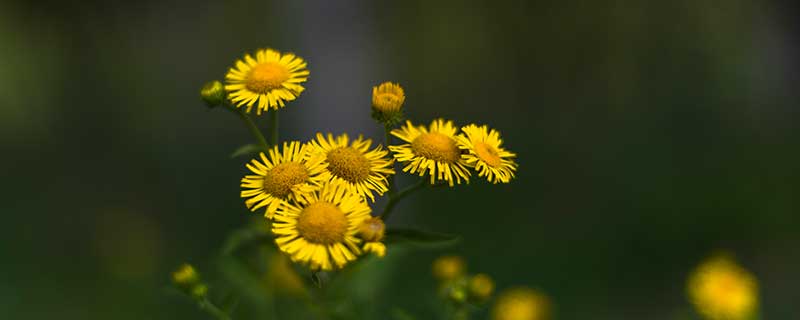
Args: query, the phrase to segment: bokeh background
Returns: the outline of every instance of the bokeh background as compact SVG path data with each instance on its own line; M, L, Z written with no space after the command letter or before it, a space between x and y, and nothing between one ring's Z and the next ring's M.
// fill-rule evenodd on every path
M0 315L6 319L206 319L188 300L168 292L169 272L184 261L195 263L202 272L215 275L217 255L227 235L252 219L237 194L247 158L229 158L231 151L252 139L236 117L224 111L207 109L197 96L203 82L222 78L228 67L246 52L265 46L295 52L308 60L311 76L302 97L281 112L283 138L307 140L317 131L366 135L380 141L383 132L369 117L371 87L389 79L405 86L407 115L419 123L443 116L461 124L486 123L502 132L507 147L519 154L520 174L510 185L491 185L474 178L472 185L417 194L399 207L389 224L460 234L464 240L454 247L432 250L395 250L384 263L386 271L369 293L375 319L385 319L398 307L423 319L435 318L435 284L430 274L430 261L443 252L464 255L471 270L492 274L500 289L519 284L539 288L553 298L559 319L681 319L692 310L684 295L684 281L691 268L709 254L726 249L760 279L763 319L800 319L797 290L800 285L800 120L798 87L800 28L796 1L391 1L222 1L206 3L185 0L112 2L0 1L0 139L2 182L0 249Z

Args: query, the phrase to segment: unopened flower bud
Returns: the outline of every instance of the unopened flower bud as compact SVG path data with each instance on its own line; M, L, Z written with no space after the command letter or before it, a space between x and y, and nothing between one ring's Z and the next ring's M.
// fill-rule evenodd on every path
M382 240L384 236L385 230L385 225L380 217L374 217L367 219L359 225L359 233L362 239L368 242L377 242Z
M385 82L376 87L373 87L372 104L372 117L377 121L385 125L391 126L401 121L403 117L402 108L405 98L404 91L399 84L389 82Z
M495 285L493 280L488 275L480 273L473 276L469 279L468 286L469 295L472 300L479 303L487 301L491 296L494 290Z
M207 83L201 88L200 93L202 100L206 103L209 108L212 108L221 105L224 101L226 97L226 93L223 84L219 81L215 80Z
M438 279L442 281L450 281L455 279L463 275L465 271L465 264L462 258L458 256L443 256L438 258L433 262L432 269L433 275Z

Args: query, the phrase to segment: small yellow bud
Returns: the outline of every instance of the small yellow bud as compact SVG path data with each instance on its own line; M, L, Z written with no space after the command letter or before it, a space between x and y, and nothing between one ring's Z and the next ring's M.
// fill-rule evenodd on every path
M207 293L208 289L206 285L202 283L200 278L194 267L188 264L182 264L177 270L172 273L172 280L173 284L185 293L195 298L203 298Z
M488 275L480 273L482 274L477 274L470 278L468 284L468 290L471 298L477 302L484 302L490 298L494 290L495 285L493 280Z
M376 87L373 87L372 104L372 117L377 121L386 125L393 125L401 121L403 117L402 108L405 98L404 91L399 84L389 82L385 82Z
M462 258L458 256L443 256L438 258L433 262L432 269L433 275L438 279L442 281L448 281L453 280L463 275L465 271L465 264Z
M465 302L467 298L467 294L464 287L462 286L455 286L450 289L448 296L449 299L454 302L459 304Z
M199 282L199 277L194 267L188 264L182 264L177 270L172 273L172 279L173 283L179 286L184 287L192 286Z
M215 80L207 83L201 88L200 93L202 100L206 103L209 108L212 108L221 105L224 101L226 97L226 93L223 84L219 81Z
M191 288L189 294L196 298L202 298L206 296L208 291L208 287L204 284L196 284L195 286Z
M358 230L361 238L367 242L377 242L382 240L384 236L385 230L385 225L380 217L373 217L368 219L367 219L359 225L359 229Z

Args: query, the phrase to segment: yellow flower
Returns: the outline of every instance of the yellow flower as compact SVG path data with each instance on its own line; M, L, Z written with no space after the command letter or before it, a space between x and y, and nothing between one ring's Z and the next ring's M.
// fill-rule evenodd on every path
M266 207L265 216L271 219L278 208L288 200L295 200L314 191L323 182L321 174L325 168L319 160L307 159L309 147L296 141L284 143L282 153L278 151L278 146L273 147L269 152L269 160L264 153L260 153L260 160L254 159L246 166L255 175L246 175L241 182L241 198L249 198L244 202L250 210L254 211L262 207Z
M376 87L373 87L372 102L372 117L379 122L389 125L394 125L402 119L402 109L401 109L405 99L404 91L399 84L389 82L385 82Z
M541 320L550 319L550 301L545 295L529 288L521 287L507 290L501 293L498 297L491 311L491 320Z
M384 257L386 253L386 247L382 242L385 232L385 225L380 217L374 217L364 220L359 226L359 235L365 242L362 250L367 253L373 253L379 257Z
M359 225L366 219L370 218L371 210L363 197L351 192L345 185L338 183L328 183L318 190L308 195L301 201L293 201L278 209L275 215L272 230L276 237L275 241L279 249L288 254L293 261L309 265L312 270L330 270L343 267L349 262L354 260L362 253L358 246L361 241L357 236Z
M335 138L329 133L326 138L319 132L314 140L308 143L312 147L309 156L323 163L325 169L322 174L322 180L338 183L344 183L350 191L374 201L373 192L382 195L388 190L387 176L394 174L392 167L393 161L385 157L389 154L379 146L374 149L370 150L371 140L365 140L360 136L351 143L346 133Z
M501 147L502 141L499 132L486 126L478 126L473 123L462 128L463 134L457 136L461 146L469 152L465 156L467 165L476 169L478 176L485 176L489 182L496 183L500 182L507 183L515 176L517 165L512 159L517 155L508 151Z
M464 274L466 269L464 260L458 256L449 255L447 256L442 256L433 261L432 268L432 274L438 279L444 281L449 281L460 277Z
M491 277L485 274L481 273L473 276L469 279L468 286L469 293L472 298L479 302L484 302L489 299L494 291L495 284Z
M711 320L729 320L750 319L755 313L758 307L757 281L755 277L738 265L730 258L726 256L715 256L705 261L696 268L690 276L687 283L687 288L689 299L703 316Z
M470 174L456 138L456 129L451 121L446 121L442 119L435 119L428 128L421 126L414 126L409 120L404 127L390 131L392 135L408 143L389 147L397 161L407 163L403 170L404 172L417 173L421 177L427 173L430 177L430 183L433 184L437 181L447 181L451 187L456 183L460 184L462 180L468 183Z
M249 54L245 54L243 60L237 60L234 67L230 68L225 77L227 83L225 87L229 94L229 99L238 107L246 106L248 113L255 105L257 114L272 108L276 110L284 106L286 101L293 101L305 89L300 84L307 80L309 72L306 68L307 64L303 59L291 53L284 53L271 49L261 49L256 52L255 59Z

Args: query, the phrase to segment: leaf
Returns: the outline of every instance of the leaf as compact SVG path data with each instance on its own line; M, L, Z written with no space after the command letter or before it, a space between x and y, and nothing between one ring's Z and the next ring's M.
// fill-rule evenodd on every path
M412 229L398 228L387 228L386 233L385 241L387 244L400 243L407 243L423 247L441 247L453 245L460 241L460 237L456 235Z
M238 305L239 302L239 298L233 293L228 293L228 294L224 296L221 303L221 307L224 312L231 315Z
M242 156L247 156L255 154L259 152L263 152L266 151L262 149L259 145L255 144L247 144L242 146L241 146L234 151L230 156L230 158L234 158Z

